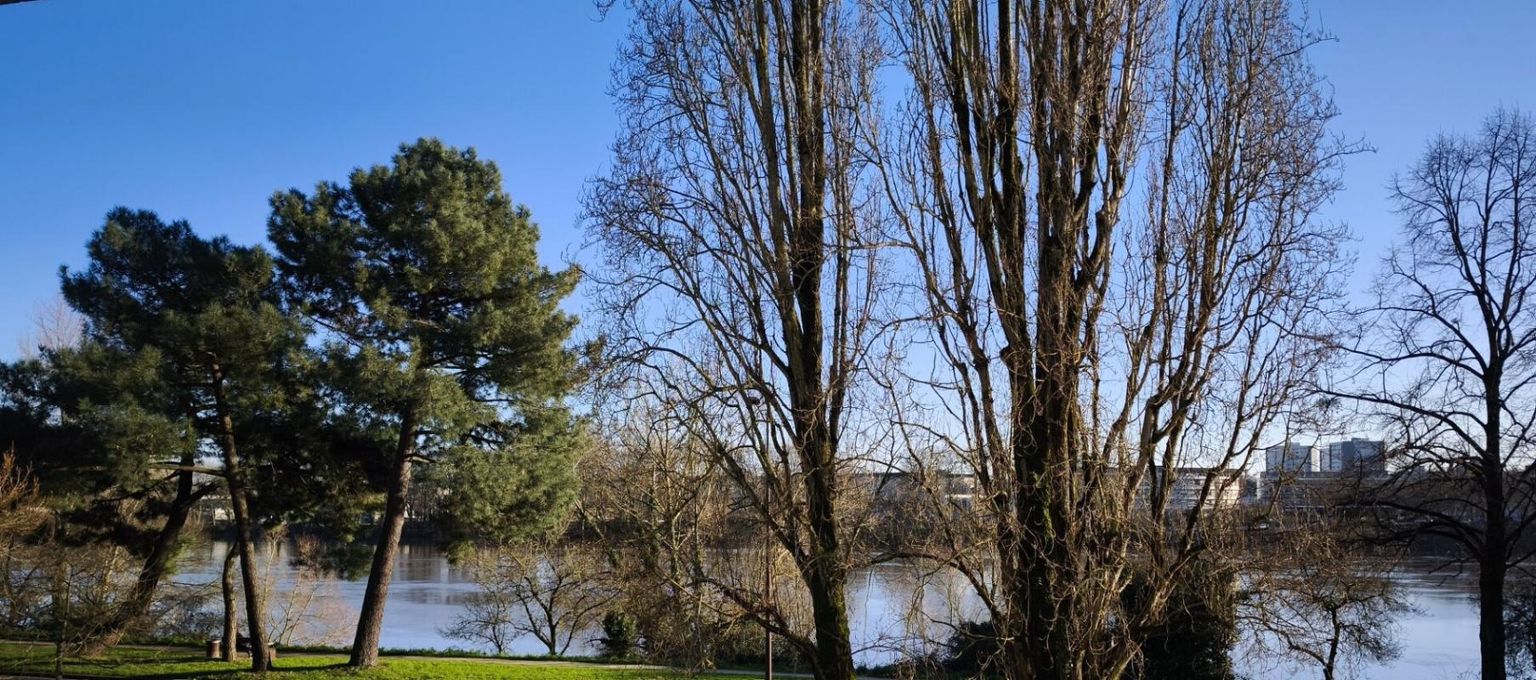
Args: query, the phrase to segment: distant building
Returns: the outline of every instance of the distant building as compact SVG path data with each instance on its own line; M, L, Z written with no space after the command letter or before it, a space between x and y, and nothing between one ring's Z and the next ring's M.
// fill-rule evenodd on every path
M1196 467L1181 467L1172 469L1172 483L1169 490L1168 509L1184 511L1193 510L1198 504L1204 509L1228 509L1237 507L1243 490L1243 478L1240 471L1235 469L1216 469ZM1200 501L1203 490L1206 494L1203 505ZM1210 479L1210 487L1206 489L1207 479Z
M1266 449L1266 468L1261 491L1263 502L1288 512L1330 512L1342 502L1347 502L1347 496L1365 482L1384 478L1386 474L1385 447L1382 441L1354 438L1317 447L1288 443Z
M1312 473L1318 470L1318 451L1314 446L1289 442L1266 448L1266 475L1291 475Z
M1384 474L1386 470L1384 444L1380 441L1357 438L1353 438L1345 441L1330 443L1327 448L1327 454L1324 468L1328 473L1355 472L1369 475Z

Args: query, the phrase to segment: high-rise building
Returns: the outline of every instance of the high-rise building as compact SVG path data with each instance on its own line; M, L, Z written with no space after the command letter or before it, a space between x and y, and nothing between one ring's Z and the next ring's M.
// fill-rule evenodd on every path
M1266 474L1274 475L1281 474L1297 474L1312 473L1318 471L1318 452L1315 446L1289 442L1266 448Z
M1359 472L1369 474L1382 474L1386 471L1384 444L1380 441L1356 438L1328 444L1325 470L1329 472Z

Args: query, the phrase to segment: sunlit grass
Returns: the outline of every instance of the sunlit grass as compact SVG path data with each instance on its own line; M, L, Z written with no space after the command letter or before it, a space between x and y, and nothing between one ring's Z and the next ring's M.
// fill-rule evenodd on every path
M274 670L265 676L274 680L293 678L352 678L360 680L572 680L591 678L602 680L658 680L689 677L679 672L651 669L616 668L593 664L552 661L507 661L479 658L416 658L384 657L376 668L361 671L345 668L347 658L342 655L294 655L278 659ZM194 650L165 650L120 648L99 659L65 658L62 671L66 677L151 679L251 677L248 661L232 664L208 659ZM52 647L0 642L0 673L52 676L55 670ZM719 679L726 676L691 676Z

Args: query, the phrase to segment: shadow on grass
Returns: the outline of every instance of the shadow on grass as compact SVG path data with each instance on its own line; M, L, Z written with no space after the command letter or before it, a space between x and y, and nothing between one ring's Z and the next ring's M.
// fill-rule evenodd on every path
M87 669L75 669L65 668L63 676L67 680L186 680L190 678L204 678L231 677L252 674L250 667L203 670L167 670L163 672L132 672L121 674L112 674L92 673ZM319 673L334 672L340 674L346 671L347 666L344 662L334 664L305 666L284 668L280 663L269 670L279 673ZM11 674L42 678L55 678L53 668L16 667L0 664L0 677ZM118 667L130 667L135 664L122 664ZM106 665L99 665L103 668L113 667Z
M196 655L168 654L163 656L150 652L139 652L128 658L100 658L66 657L62 663L63 677L84 680L183 680L187 678L218 678L251 674L249 662L228 664ZM24 653L7 657L0 653L0 675L16 674L34 677L55 677L55 658L51 655ZM270 670L281 673L339 675L347 666L345 662L296 657L288 660L278 659Z

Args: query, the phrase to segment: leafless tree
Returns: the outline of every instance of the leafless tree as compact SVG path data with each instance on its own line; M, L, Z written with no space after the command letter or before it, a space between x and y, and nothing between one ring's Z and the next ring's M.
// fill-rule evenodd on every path
M1340 529L1325 522L1305 522L1285 529L1284 537L1263 547L1255 557L1245 563L1244 597L1239 602L1239 620L1250 642L1249 654L1259 657L1288 659L1300 665L1315 667L1324 680L1354 677L1364 662L1382 663L1398 656L1396 617L1413 610L1391 580L1390 563L1366 559L1352 552L1348 539Z
M264 638L272 645L334 645L346 643L349 613L336 604L337 594L335 584L323 565L320 554L326 548L314 536L300 536L291 539L285 527L280 526L269 530L263 536L264 549L257 561L258 583L263 593L263 600L268 603ZM285 551L283 546L291 546L292 552Z
M1526 230L1536 198L1536 122L1527 114L1502 110L1489 118L1475 137L1444 135L1433 141L1418 164L1394 180L1392 194L1404 223L1401 240L1384 259L1373 305L1363 310L1363 339L1344 348L1357 363L1330 391L1381 417L1393 440L1388 444L1392 478L1370 491L1372 504L1387 511L1388 538L1444 540L1457 548L1456 564L1474 564L1478 574L1481 669L1484 680L1506 678L1504 608L1506 571L1532 554L1528 531L1536 516L1531 446L1536 417L1536 316L1526 304L1536 304L1536 242Z
M604 581L606 569L597 550L591 545L549 537L512 545L476 548L465 555L462 565L479 590L466 604L465 609L444 632L448 637L491 644L501 655L512 640L523 634L531 635L545 645L550 656L564 656L578 636L590 631L614 596L613 590Z
M511 592L505 588L488 587L484 584L479 584L479 590L469 596L450 626L441 629L440 633L447 638L488 645L497 656L505 655L511 644L520 634L516 630L517 603L513 601Z
M855 538L845 523L841 479L855 450L867 451L878 443L883 423L859 390L867 367L879 361L880 203L871 193L865 142L875 124L876 65L881 55L872 20L856 3L836 0L753 0L736 4L694 0L633 0L631 37L614 71L623 124L610 173L592 184L587 204L593 237L604 253L606 270L594 273L615 323L609 339L626 368L644 377L652 398L693 429L743 503L754 510L792 564L814 614L814 634L790 628L761 594L714 578L709 585L799 651L817 678L851 679L853 668L845 592Z
M986 525L945 536L924 556L967 574L999 627L1002 671L1011 678L1111 678L1123 675L1139 655L1139 639L1159 622L1177 582L1199 555L1220 548L1219 509L1264 436L1282 426L1314 370L1326 360L1324 311L1337 294L1341 229L1318 223L1315 212L1335 188L1336 160L1344 151L1324 130L1334 111L1305 56L1314 40L1282 0L1048 2L910 0L892 5L885 18L913 85L899 127L877 157L899 232L916 268L912 283L923 305L910 329L935 357L933 370L909 370L910 397L898 409L911 450L946 460L976 477L974 501ZM1209 468L1186 507L1174 502L1175 470L1195 466ZM1133 578L1146 579L1148 590L1133 607L1121 597ZM931 494L956 510L953 494Z
M48 514L39 504L37 483L28 470L17 464L14 453L8 450L0 454L0 616L0 622L11 629L27 624L28 614L37 604L41 594L26 586L36 580L35 566L29 558L29 538L47 522Z
M1536 577L1529 568L1522 565L1514 569L1508 577L1504 618L1507 632L1507 665L1511 677L1520 678L1536 677Z
M24 359L38 358L39 351L70 348L78 345L83 336L83 321L80 315L71 308L61 296L57 295L39 303L34 308L31 319L33 326L32 331L18 342L20 354Z
M114 623L134 583L131 556L122 547L99 544L73 545L64 541L61 532L66 525L61 512L45 504L29 471L16 464L12 451L0 452L0 569L0 600L10 625L30 629L53 643L55 677L62 677L65 658L79 655L87 643L99 636L103 627Z
M637 617L646 655L654 660L701 669L713 667L722 658L761 651L757 645L742 649L744 629L752 627L739 595L735 600L721 592L722 584L739 592L765 592L759 571L751 567L726 571L714 567L723 562L760 565L763 533L752 509L740 505L734 484L713 451L668 415L668 410L640 401L619 400L630 404L610 411L613 421L605 425L606 443L582 464L584 496L579 504L582 530L596 534L607 555L620 596L615 605ZM808 619L781 594L774 608L782 626L809 635ZM780 591L785 589L784 567L776 561L770 563Z

